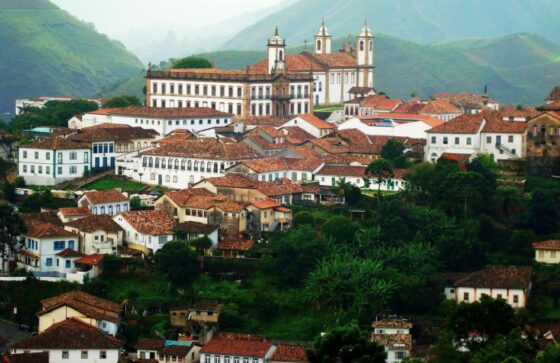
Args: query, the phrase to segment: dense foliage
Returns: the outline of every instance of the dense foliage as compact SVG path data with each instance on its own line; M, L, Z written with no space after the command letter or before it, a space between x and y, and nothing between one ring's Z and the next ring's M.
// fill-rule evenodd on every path
M8 126L9 131L19 131L33 128L39 126L49 126L68 127L68 122L73 116L99 109L97 104L93 102L84 100L71 100L69 101L48 101L43 108L30 107L23 109L21 114L13 118L12 122Z

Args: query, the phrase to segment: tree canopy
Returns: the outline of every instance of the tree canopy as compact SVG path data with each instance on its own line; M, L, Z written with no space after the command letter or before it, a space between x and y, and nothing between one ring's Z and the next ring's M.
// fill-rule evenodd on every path
M136 96L124 95L120 95L122 96L117 96L110 99L104 104L104 108L122 108L132 106L142 106L142 103L138 97Z
M39 108L31 107L26 109L20 114L14 117L8 126L8 130L13 131L19 131L39 126L50 126L67 127L67 123L73 116L93 111L98 109L97 103L85 100L71 100L69 101L48 101L43 108Z
M211 62L204 58L194 56L190 56L178 60L173 63L172 68L178 69L197 68L214 68Z

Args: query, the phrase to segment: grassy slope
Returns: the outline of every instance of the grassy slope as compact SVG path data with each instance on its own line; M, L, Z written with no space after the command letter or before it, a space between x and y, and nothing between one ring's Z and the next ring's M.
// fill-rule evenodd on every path
M90 96L99 91L102 87L121 79L130 77L140 70L142 66L138 59L120 44L97 32L90 26L74 18L45 0L34 0L16 1L12 0L0 4L0 75L0 111L12 111L14 98L38 96L69 94L79 96Z
M481 92L485 84L489 85L492 96L503 102L540 104L547 91L560 82L560 47L553 44L534 34L517 34L490 40L474 40L434 45L423 45L380 34L376 41L376 88L394 97L408 98L413 91L419 92L423 98L440 91L460 91ZM243 67L265 57L265 51L222 51L200 54L212 61L218 68L234 69ZM142 97L143 73L111 91L108 95L132 93ZM337 39L332 49L339 49L342 39ZM301 47L290 48L291 53L301 51Z

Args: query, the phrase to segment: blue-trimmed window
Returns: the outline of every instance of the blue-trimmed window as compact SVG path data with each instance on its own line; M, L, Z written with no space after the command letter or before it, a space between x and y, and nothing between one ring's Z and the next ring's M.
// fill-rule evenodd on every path
M50 267L51 265L52 267L53 262L52 258L47 258L46 261L46 266Z
M54 244L54 250L64 250L65 248L65 241L55 241Z
M73 249L75 248L75 243L72 239L71 241L68 241L68 248Z
M67 269L71 268L71 260L65 260L65 268Z

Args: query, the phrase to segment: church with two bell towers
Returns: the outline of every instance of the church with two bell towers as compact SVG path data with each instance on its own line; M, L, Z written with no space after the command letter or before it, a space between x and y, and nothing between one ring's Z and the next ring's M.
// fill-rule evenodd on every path
M339 104L349 100L352 95L365 95L374 94L374 37L366 22L354 42L350 39L339 51L333 52L333 41L323 21L314 37L313 50L306 49L298 54L286 54L287 45L277 28L267 44L267 58L257 63L238 70L208 69L188 69L148 70L146 78L146 106L157 108L208 108L235 116L245 117L262 116L282 117L313 112L313 106Z

